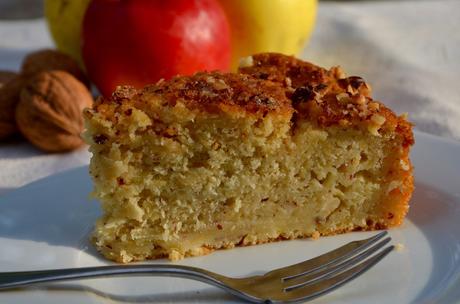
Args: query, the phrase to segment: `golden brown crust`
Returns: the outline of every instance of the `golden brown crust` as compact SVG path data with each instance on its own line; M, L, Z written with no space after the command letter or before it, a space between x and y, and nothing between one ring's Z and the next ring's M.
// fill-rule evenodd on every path
M162 80L155 84L147 86L143 90L137 91L131 87L119 87L113 94L111 100L99 99L95 107L98 112L109 110L103 105L112 103L121 104L132 103L136 106L142 106L142 103L148 103L156 99L161 99L162 105L174 106L179 102L189 108L196 109L211 113L228 112L241 112L249 114L265 115L270 112L292 114L293 110L290 100L286 97L284 89L275 83L254 78L247 75L215 72L200 72L190 76L177 76L168 81Z
M288 56L276 53L260 53L252 56L252 65L239 68L239 73L248 74L256 78L261 79L268 80L282 84L285 88L292 87L296 88L307 85L307 84L313 87L326 83L330 78L327 70L308 62L299 60L292 56Z
M384 131L391 132L395 131L404 138L404 146L408 146L414 143L411 124L403 117L399 117L392 111L379 102L372 99L370 86L360 77L356 76L346 77L340 67L334 67L329 70L316 66L311 63L299 60L293 57L274 53L264 53L252 55L251 66L240 67L239 72L258 78L276 82L285 88L287 97L289 97L297 113L301 118L315 121L321 126L339 125L346 126L361 124L368 125L370 129L376 127Z
M323 127L338 125L345 127L358 126L367 128L372 132L395 132L403 137L403 146L408 147L414 143L411 124L403 116L399 117L381 103L372 99L370 86L361 78L356 76L346 77L340 67L334 67L328 70L290 56L272 53L263 53L252 56L252 66L241 67L238 73L200 72L192 76L177 76L167 82L162 80L139 91L129 87L119 87L113 94L111 99L99 99L94 107L98 113L106 113L108 117L113 117L114 108L107 106L112 103L123 104L131 103L140 107L156 98L164 104L172 106L179 102L189 107L212 113L227 112L237 112L249 114L265 115L270 112L294 115L293 120L310 120Z
M413 142L411 126L403 117L398 117L381 103L372 100L370 87L360 77L346 77L338 66L328 70L291 57L277 54L260 54L247 61L253 65L241 68L239 74L199 73L192 76L180 76L137 90L130 87L119 87L109 99L101 99L96 103L94 119L89 141L97 158L92 160L96 185L101 188L99 196L107 208L113 208L112 202L124 202L117 211L131 220L141 221L143 215L134 200L129 204L123 199L132 181L131 193L138 191L135 184L146 176L151 180L157 179L150 172L153 168L159 172L168 172L172 165L150 160L152 154L174 158L181 173L185 152L176 152L178 147L187 147L189 155L193 155L187 169L195 172L182 180L195 180L198 176L206 178L207 174L200 171L204 166L200 152L222 153L211 162L231 154L238 155L249 148L228 150L224 147L239 146L239 139L251 141L251 137L241 132L234 144L227 144L216 135L215 121L229 123L226 114L238 114L238 119L230 118L232 128L237 125L257 129L260 121L269 123L281 117L276 126L283 126L282 149L268 141L281 134L268 128L264 153L261 162L269 162L265 151L286 157L274 159L278 165L282 163L286 168L302 167L294 177L300 177L304 169L307 177L300 181L296 191L302 192L307 183L326 185L334 178L336 172L345 171L339 192L348 193L355 192L374 201L371 213L366 209L350 221L356 213L348 214L346 204L325 203L322 195L318 195L318 205L332 208L328 216L311 216L312 229L274 230L286 232L269 234L245 230L232 236L224 230L216 241L203 242L199 240L183 245L166 238L164 243L152 238L152 244L132 239L126 232L118 233L102 225L95 240L96 246L108 258L123 263L167 256L171 259L207 254L216 249L230 248L296 238L338 234L354 230L368 230L385 229L401 224L408 210L408 204L413 188L412 166L408 157L410 146ZM333 156L317 158L313 163L326 163L340 155L334 141L342 138L349 143L363 142L364 146L349 146L356 152L343 154L344 162L337 165L319 178L313 166L298 160L328 153ZM171 208L171 225L163 230L177 235L178 239L194 239L190 233L179 234L176 223L187 223L188 217L176 220L177 212ZM176 203L176 196L169 196L164 193L179 186L176 178L171 179L167 178L158 180L168 185L155 200ZM207 208L208 197L199 198L199 190L189 193L184 202L190 197L205 204L190 203L191 210ZM99 170L96 166L107 167L108 160L117 160L128 150L130 157L115 170L115 166ZM227 192L222 192L222 200L211 199L216 207L222 201L228 210L235 207ZM257 204L269 199L265 189L259 189L261 197L250 197ZM276 185L288 175L280 174L280 179L252 184ZM286 195L275 201L285 202L278 210L296 200ZM315 142L322 142L326 144L315 150L301 149ZM224 227L211 217L208 224L219 231ZM284 172L267 165L267 171L261 171L260 175L269 175L273 172ZM362 186L365 192L353 187L354 183L371 182L369 187ZM241 174L243 182L235 185L244 185L246 179L242 169L237 173L231 172L232 177ZM201 124L205 126L189 137L183 136ZM248 154L249 164L258 159L258 154ZM120 230L132 229L131 224L122 224ZM362 153L375 144L381 148ZM104 196L111 191L117 194L117 198ZM139 201L149 199L149 195L138 196ZM86 116L90 119L94 112L88 109ZM193 183L187 182L183 188L192 188ZM169 204L160 203L157 208L166 208ZM253 211L257 218L265 212ZM305 222L305 216L300 216L302 228ZM99 178L103 171L109 178ZM365 134L366 129L377 137ZM113 126L105 121L119 122ZM201 150L190 149L196 144ZM294 158L297 148L300 158ZM109 186L103 185L104 179L108 180ZM356 200L356 196L350 196L350 202ZM235 222L241 217L228 218ZM123 191L112 190L123 186ZM290 221L289 213L283 220ZM120 241L127 235L128 242ZM138 174L144 169L148 174ZM373 159L366 164L369 155ZM230 184L224 178L222 184ZM212 129L211 133L200 131ZM183 111L184 107L194 111ZM379 168L374 174L373 167ZM147 229L145 235L152 232ZM216 152L221 145L221 152ZM376 182L380 185L375 189Z

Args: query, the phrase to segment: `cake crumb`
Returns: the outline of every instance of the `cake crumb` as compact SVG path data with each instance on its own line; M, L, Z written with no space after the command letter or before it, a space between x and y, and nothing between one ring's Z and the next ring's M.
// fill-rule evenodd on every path
M182 254L177 250L173 249L169 254L168 258L172 261L178 261L184 258L184 255Z
M398 252L400 252L404 250L405 248L404 244L400 243L397 243L395 246L395 250Z
M312 234L311 238L314 240L316 240L320 238L320 233L318 231L314 231Z

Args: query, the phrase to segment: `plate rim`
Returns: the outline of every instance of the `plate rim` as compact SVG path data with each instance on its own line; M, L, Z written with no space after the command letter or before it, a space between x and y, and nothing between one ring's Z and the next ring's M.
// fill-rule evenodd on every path
M23 186L17 188L4 194L0 195L0 204L6 199L11 196L15 196L16 193L20 193L41 184L46 180L51 182L56 179L58 179L62 176L70 174L73 172L82 171L88 168L88 164L64 170L55 174L50 175L36 180ZM416 142L421 139L422 140L437 141L450 147L455 147L455 149L460 149L460 142L450 139L441 137L418 131L414 131L415 137ZM449 293L456 286L453 286L455 282L451 282L450 286L446 286L441 295L441 299L445 293ZM456 282L460 284L460 272L458 278ZM457 302L455 303L460 303L460 300ZM104 301L98 300L99 301L103 302Z

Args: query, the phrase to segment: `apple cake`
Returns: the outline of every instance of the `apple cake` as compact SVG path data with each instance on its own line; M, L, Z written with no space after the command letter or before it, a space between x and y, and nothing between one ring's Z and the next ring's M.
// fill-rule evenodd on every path
M339 67L325 69L289 56L265 53L243 59L238 73L200 72L190 76L178 76L138 90L131 87L119 87L110 98L100 98L92 108L85 111L86 128L85 137L92 153L90 171L94 184L94 195L102 204L103 216L96 223L93 238L95 246L108 259L123 263L165 257L175 260L188 256L204 255L216 249L264 243L279 240L337 234L349 231L383 229L400 225L407 212L413 188L412 166L408 156L413 140L412 127L405 115L397 116L381 103L372 99L370 86L360 77L347 77Z

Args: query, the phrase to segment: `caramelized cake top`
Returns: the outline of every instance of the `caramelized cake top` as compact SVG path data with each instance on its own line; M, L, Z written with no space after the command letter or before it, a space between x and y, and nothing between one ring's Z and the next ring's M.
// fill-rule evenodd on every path
M371 98L371 87L360 77L354 76L347 77L340 67L333 67L328 70L308 62L297 59L293 57L275 53L260 53L242 60L239 70L240 73L247 74L257 78L277 83L285 89L286 96L290 99L292 105L296 111L297 116L314 121L321 126L328 126L338 124L342 126L350 126L362 123L368 125L370 132L375 132L379 129L390 132L396 132L404 137L403 145L408 146L414 143L411 123L407 121L405 115L398 116L383 104Z
M191 109L195 109L210 113L219 113L223 112L259 115L264 116L268 113L286 114L289 118L294 111L291 102L286 96L284 88L275 83L255 78L248 75L233 73L209 72L199 72L191 76L176 76L167 81L161 80L155 84L147 86L140 91L128 86L118 87L110 99L101 98L97 100L94 109L99 112L108 111L108 107L115 105L126 105L131 104L137 108L145 108L150 103L156 103L160 102L162 106L174 106L180 103Z
M114 112L126 111L127 106L143 109L153 102L171 106L181 103L188 108L213 113L221 112L247 114L262 116L272 113L290 117L294 124L299 119L311 121L322 127L337 125L344 127L355 126L364 126L372 133L378 136L378 131L399 133L403 138L403 145L406 147L414 143L411 125L404 116L399 116L379 102L372 99L370 86L360 77L355 76L347 77L339 66L328 70L290 56L273 53L260 53L244 59L238 73L199 72L191 76L177 76L167 81L162 80L141 90L126 86L120 87L115 91L110 99L100 98L95 102L94 111L104 114L108 120L113 120Z

